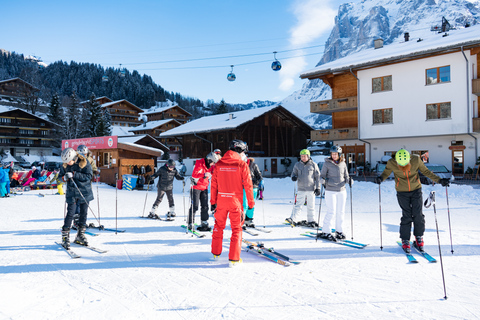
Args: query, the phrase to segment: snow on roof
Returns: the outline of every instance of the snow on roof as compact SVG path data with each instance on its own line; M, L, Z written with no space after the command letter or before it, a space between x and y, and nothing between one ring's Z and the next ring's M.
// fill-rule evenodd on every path
M415 38L407 42L404 41L390 44L378 49L370 48L319 66L313 69L306 71L299 76L302 78L307 78L313 76L317 76L320 74L328 74L347 70L354 68L366 67L373 64L406 58L412 58L430 53L444 51L455 48L458 49L462 46L475 45L480 44L480 25L476 25L471 27L448 31L448 36L436 33L432 33L418 42Z
M150 114L155 113L162 112L176 106L178 106L178 104L171 101L167 99L167 101L163 102L157 102L157 105L153 106L146 111L141 114Z
M141 145L131 142L118 141L121 143L127 145L134 146L134 147L146 150L148 150L156 152L161 152L159 153L164 154L164 151L160 149L155 148L142 145Z
M116 126L112 126L112 131L111 135L114 136L126 136L135 135L131 132L128 131L133 127Z
M279 105L266 107L222 114L204 117L189 122L160 134L160 137L164 137L184 135L188 134L221 130L226 129L233 129L278 107Z
M128 131L132 132L144 130L150 130L160 126L167 123L171 121L179 122L174 119L165 119L163 120L152 121L146 122L145 127L143 124L138 126L133 129L131 129Z
M134 143L138 141L147 136L148 135L133 135L135 136L123 137L118 136L117 141L121 143Z

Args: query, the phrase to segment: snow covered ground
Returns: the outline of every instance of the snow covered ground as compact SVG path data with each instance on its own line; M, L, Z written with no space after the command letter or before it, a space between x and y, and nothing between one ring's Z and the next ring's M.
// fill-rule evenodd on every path
M480 231L479 189L455 185L448 188L454 255L451 251L445 189L440 186L423 186L424 198L432 189L437 192L437 215L448 299L444 300L441 263L431 263L415 253L419 263L410 265L397 243L400 214L392 180L381 184L383 252L380 250L379 199L378 185L367 182L357 182L353 187L354 240L370 244L363 251L301 236L308 229L288 227L282 223L292 210L293 183L286 179L265 179L265 200L257 203L255 216L256 224L273 231L254 237L244 233L244 238L254 241L263 241L267 246L301 261L300 265L284 267L250 253L242 252L243 264L235 268L228 268L228 241L224 241L225 250L219 262L210 261L211 234L202 240L186 234L180 226L184 221L184 202L181 182L175 181L174 190L178 217L173 223L139 218L143 213L146 191L127 191L100 184L99 189L101 223L109 228L115 228L117 212L119 229L126 229L125 234L98 230L99 236L89 238L91 245L108 250L104 255L79 247L72 247L82 258L73 260L54 242L59 240L64 211L64 196L52 195L50 190L32 191L7 199L0 199L1 222L0 227L0 319L401 319L479 319L480 274L477 269L480 262ZM433 257L439 258L433 207L424 210L428 227L425 234L426 249ZM347 204L346 232L351 237L349 197ZM157 193L149 190L145 216ZM97 199L90 204L98 216ZM99 225L90 211L89 221ZM165 198L160 207L167 211L167 202ZM229 239L230 232L228 226L224 238ZM97 198L97 189L94 184L94 193ZM188 191L184 200L188 203ZM40 198L39 193L48 194Z

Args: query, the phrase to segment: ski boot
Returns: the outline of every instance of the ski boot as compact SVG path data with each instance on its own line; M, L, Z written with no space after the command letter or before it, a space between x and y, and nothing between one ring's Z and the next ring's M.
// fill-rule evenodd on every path
M70 242L69 238L70 234L70 229L69 229L64 230L63 228L61 232L62 236L62 245L66 250L70 249Z
M250 218L246 217L245 220L244 224L246 227L255 228L255 225L253 221L253 218Z
M176 217L176 213L172 211L169 211L167 214L167 218L172 218Z
M200 226L198 228L197 226L197 231L207 232L211 231L211 227L209 227L208 222L209 221L202 221Z
M407 253L410 253L411 251L410 242L407 238L407 240L402 240L402 246L403 250Z
M213 254L213 259L212 257L213 261L219 261L220 257L220 255L217 255Z
M416 249L421 252L424 252L424 244L423 237L421 236L416 236L416 239L413 244Z
M295 226L297 225L295 221L293 221L293 219L289 217L290 218L286 218L285 221L290 224L290 225Z
M336 231L335 234L336 239L342 240L346 239L346 236L341 232Z
M242 262L243 264L243 260L241 259L239 260L230 260L229 263L229 267L235 267L241 264Z
M148 218L155 219L159 219L158 215L156 213L157 207L155 206L153 206L147 217Z
M80 226L77 232L76 238L74 242L74 243L85 246L88 246L88 241L86 237L85 236L86 227L84 226Z
M317 228L318 226L318 224L314 221L310 221L312 222L308 222L306 226L312 228Z
M319 234L319 237L330 241L336 242L336 238L330 233L325 233L323 232Z

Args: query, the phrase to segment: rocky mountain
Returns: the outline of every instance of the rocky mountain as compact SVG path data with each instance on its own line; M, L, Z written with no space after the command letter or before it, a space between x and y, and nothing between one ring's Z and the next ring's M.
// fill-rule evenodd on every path
M340 5L334 26L326 43L324 53L317 66L365 49L373 46L373 40L379 38L384 39L384 46L397 41L404 41L404 33L408 32L412 39L419 38L432 32L432 28L442 26L442 16L446 18L452 27L462 27L467 24L474 25L480 23L480 0L365 0L355 3L347 3ZM301 90L295 92L279 103L304 119L312 126L318 129L328 127L331 123L330 116L309 114L309 101L327 100L331 98L331 89L320 80L313 80L305 83Z

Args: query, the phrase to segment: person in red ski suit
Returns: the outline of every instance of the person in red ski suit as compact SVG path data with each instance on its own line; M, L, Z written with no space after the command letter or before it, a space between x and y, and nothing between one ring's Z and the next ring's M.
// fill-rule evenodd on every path
M246 143L240 140L233 140L230 144L230 148L216 165L211 184L211 201L212 211L215 211L215 222L212 239L211 251L215 259L222 253L223 231L225 227L227 215L230 219L232 234L230 242L229 255L229 259L231 263L241 262L240 256L242 237L242 226L244 222L243 203L243 193L245 189L249 209L254 207L253 189L250 171L248 165L242 158L248 150Z

